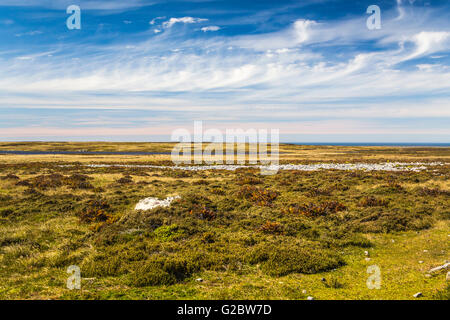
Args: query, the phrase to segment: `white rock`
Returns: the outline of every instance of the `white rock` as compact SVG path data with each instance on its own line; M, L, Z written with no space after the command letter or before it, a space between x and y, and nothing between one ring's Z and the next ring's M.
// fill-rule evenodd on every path
M364 254L367 256L369 256L369 252L368 251L364 251Z
M422 296L424 295L420 292L417 293L412 296L415 298L423 297Z
M203 279L202 278L198 278L194 281L201 282L203 282Z
M367 262L371 260L371 258L367 257L366 256L365 261L367 261Z
M431 269L430 268L429 273L438 272L436 271L444 270L450 267L450 263L445 263L445 264Z
M314 297L310 296L309 297L308 295L307 300L314 300Z
M419 264L422 264L424 262L422 261L418 261Z
M307 293L307 290L302 290L302 293L305 294Z
M450 270L448 273L447 271L446 280L446 281L450 281Z
M175 200L180 198L179 196L175 196L173 197L167 197L166 199L162 200L155 198L151 197L140 200L135 207L135 210L149 210L158 207L166 207L170 206L171 202Z

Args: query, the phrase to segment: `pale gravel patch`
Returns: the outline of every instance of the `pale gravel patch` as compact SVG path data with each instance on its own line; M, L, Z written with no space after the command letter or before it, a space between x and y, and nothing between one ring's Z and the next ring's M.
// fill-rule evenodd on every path
M438 166L443 165L443 163L437 162L424 163L418 162L407 163L397 162L389 162L378 164L362 163L329 163L307 164L285 164L268 166L260 165L210 165L188 166L168 166L146 165L134 165L112 164L90 164L85 166L94 168L113 167L136 168L170 169L175 170L195 171L216 170L221 170L234 171L241 168L254 168L270 170L291 170L306 171L329 170L334 170L353 171L357 170L370 171L411 171L418 172L423 170L427 170L430 166Z

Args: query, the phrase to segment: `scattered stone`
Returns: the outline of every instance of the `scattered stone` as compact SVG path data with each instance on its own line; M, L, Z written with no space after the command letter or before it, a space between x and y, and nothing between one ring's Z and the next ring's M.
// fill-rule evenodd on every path
M448 273L447 271L446 280L446 281L450 281L450 270Z
M371 258L367 257L366 256L365 261L367 261L367 262L371 260Z
M390 241L393 243L395 243L395 240L393 239Z
M425 274L426 279L427 278L431 278L433 276L430 274Z
M444 270L450 267L450 262L449 264L448 262L443 265L433 268L429 270L429 273L432 273L437 272L441 270Z
M369 256L369 252L368 251L364 251L365 256Z
M415 298L419 298L423 296L424 295L420 292L417 293L412 296Z
M314 297L310 296L309 297L308 295L307 300L315 300Z
M322 283L323 282L326 282L326 279L325 278L321 278Z
M420 264L421 264L424 262L422 261L417 262Z
M423 250L424 253L428 252L428 250L424 249L426 250Z
M307 290L302 290L302 293L305 294L307 293Z
M203 282L203 279L202 278L198 278L194 280L198 282Z

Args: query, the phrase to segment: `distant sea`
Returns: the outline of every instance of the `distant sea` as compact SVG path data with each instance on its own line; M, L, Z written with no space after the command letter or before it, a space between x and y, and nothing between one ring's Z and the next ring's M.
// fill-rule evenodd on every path
M297 145L301 145L316 146L314 145L324 146L328 145L333 146L383 146L404 147L450 147L450 143L418 143L420 142L414 143L387 143L383 142L377 143L355 142L284 142L282 143Z

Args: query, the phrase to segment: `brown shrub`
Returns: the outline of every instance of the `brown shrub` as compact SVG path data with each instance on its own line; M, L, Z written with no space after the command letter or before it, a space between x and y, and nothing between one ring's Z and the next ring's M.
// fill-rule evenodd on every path
M1 177L0 179L3 180L19 180L21 179L17 176L13 174L8 174L6 175Z
M23 181L18 181L16 184L16 186L31 186L31 183L30 182L26 180L21 180Z
M103 200L90 200L87 204L83 210L78 214L80 221L86 223L99 222L103 222L112 223L114 220L114 218L109 211L110 211L110 205Z
M189 212L190 214L195 216L203 220L212 220L216 218L216 214L213 210L209 208L205 205L194 205L192 209Z
M209 182L208 181L204 179L200 179L200 180L195 181L191 184L196 185L209 185Z
M216 238L216 237L215 233L211 232L205 232L201 237L201 242L206 244L207 243L214 243Z
M59 174L50 174L48 175L40 175L27 180L19 181L16 185L24 186L28 186L34 188L42 189L43 190L51 188L58 188L63 186L67 186L73 189L92 189L93 187L87 180L93 178L83 175L79 174L75 174L70 176L66 176Z
M219 195L225 195L226 193L224 189L220 187L214 187L211 191L212 194Z
M131 176L127 175L125 176L124 176L116 181L116 183L121 184L129 184L133 183L133 180Z
M431 196L446 195L450 195L450 192L445 190L442 190L438 188L432 188L424 187L419 189L419 193L424 196Z
M33 178L29 181L31 185L32 186L36 188L42 189L55 188L61 187L63 184L63 180L64 176L60 174L51 174L47 175L40 175Z
M366 207L387 206L389 202L387 200L379 199L373 196L369 196L364 198L360 201L360 206L365 207Z
M389 188L394 191L400 191L398 192L404 191L404 190L403 186L398 183L394 180L389 180L388 183L388 188Z
M339 202L335 201L327 201L319 204L311 203L301 206L297 204L292 204L282 211L287 214L298 214L310 217L324 216L341 211L346 209L345 205Z
M238 197L247 199L261 206L271 206L273 201L279 196L278 192L253 186L243 186L238 192Z
M237 184L242 186L243 185L249 185L262 184L263 182L262 180L258 178L259 177L244 175L246 176L239 175L238 177L237 175L236 182Z
M281 224L277 222L272 222L268 221L260 227L260 231L267 234L281 234L283 233L283 229Z
M73 189L93 189L94 187L87 181L93 178L90 177L85 175L79 174L74 174L68 177L63 177L63 183Z

